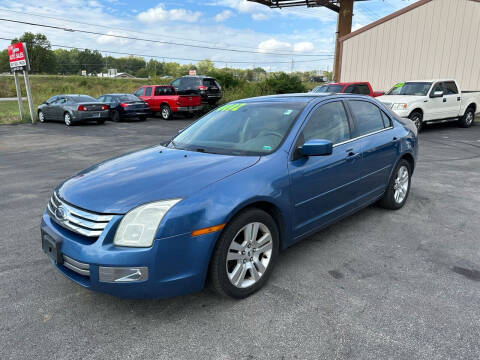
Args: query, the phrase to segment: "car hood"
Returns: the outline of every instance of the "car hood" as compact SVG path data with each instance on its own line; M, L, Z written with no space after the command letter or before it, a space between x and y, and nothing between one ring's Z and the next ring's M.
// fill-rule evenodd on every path
M377 100L385 104L403 103L407 103L407 104L418 101L421 101L425 99L425 96L402 95L401 95L383 95L375 98Z
M185 151L156 146L151 148L127 154L101 163L88 168L61 184L57 189L59 197L75 206L98 213L123 214L135 207L148 202L177 198L185 198L208 185L220 180L253 165L259 160L259 156L233 156Z

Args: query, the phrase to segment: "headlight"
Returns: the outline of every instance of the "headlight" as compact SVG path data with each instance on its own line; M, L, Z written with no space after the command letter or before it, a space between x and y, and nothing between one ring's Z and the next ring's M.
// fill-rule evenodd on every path
M407 109L407 104L405 103L396 103L392 105L392 110L402 110Z
M158 227L165 214L177 203L182 199L173 199L169 200L150 203L138 207L130 211L124 216L116 232L114 240L114 245L118 246L137 247L151 247Z

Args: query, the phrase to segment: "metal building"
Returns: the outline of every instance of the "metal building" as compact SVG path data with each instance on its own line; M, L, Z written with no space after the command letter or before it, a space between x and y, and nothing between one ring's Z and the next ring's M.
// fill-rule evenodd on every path
M457 80L462 90L480 90L480 0L421 0L349 34L340 39L340 54L341 60L339 78L343 81L370 81L375 90L387 90L400 81L421 79L452 78Z

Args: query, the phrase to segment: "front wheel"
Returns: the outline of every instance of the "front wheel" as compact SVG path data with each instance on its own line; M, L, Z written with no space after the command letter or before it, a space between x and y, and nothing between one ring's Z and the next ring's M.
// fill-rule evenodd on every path
M170 118L172 113L170 108L169 106L164 104L164 105L161 106L161 117L165 120L171 119Z
M414 111L409 115L409 119L414 123L417 128L418 132L420 132L423 126L423 115L422 113L418 111Z
M475 118L475 113L474 109L470 107L470 108L467 109L464 115L460 118L458 123L460 127L467 128L471 127L473 125Z
M403 207L408 197L410 189L411 181L411 171L412 171L410 163L406 160L402 159L397 165L393 173L384 196L379 203L384 208L392 210L397 210Z
M210 277L214 288L219 294L239 299L249 296L264 286L272 272L278 254L279 244L279 235L276 223L269 214L259 209L249 209L236 216L226 227L222 233L216 245L210 266Z
M39 110L38 113L38 119L40 123L44 123L46 121L45 116L43 112L44 111Z

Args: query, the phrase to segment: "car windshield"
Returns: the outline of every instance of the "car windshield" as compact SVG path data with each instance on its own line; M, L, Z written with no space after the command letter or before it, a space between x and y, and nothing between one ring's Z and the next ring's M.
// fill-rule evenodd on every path
M344 87L344 85L324 85L314 89L312 92L319 93L338 93L342 91Z
M267 102L245 103L238 102L225 105L218 108L201 118L171 140L167 146L171 148L230 155L264 155L274 152L284 140L296 118L305 106L305 103L291 102L284 103L274 102Z
M70 96L69 98L75 102L79 103L84 102L96 102L98 101L94 98L86 95L79 95L75 96Z
M132 102L141 101L138 97L132 94L126 94L124 95L120 95L118 96L118 100L122 102Z
M432 84L431 82L407 82L403 83L399 83L397 84L384 95L409 95L422 96L426 96Z

